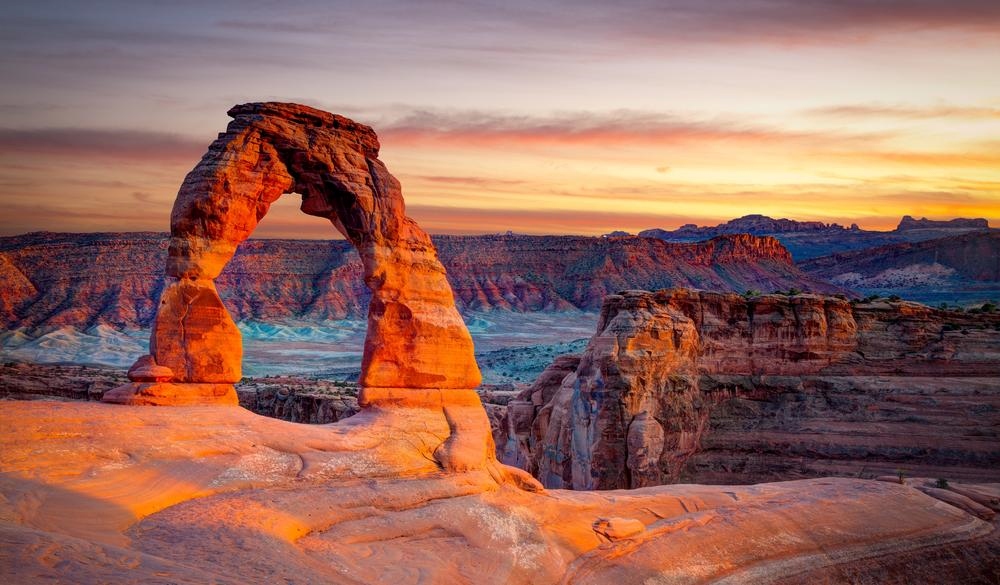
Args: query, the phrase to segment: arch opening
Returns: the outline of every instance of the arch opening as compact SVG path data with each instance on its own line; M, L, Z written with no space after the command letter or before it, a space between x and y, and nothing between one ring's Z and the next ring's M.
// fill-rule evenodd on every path
M300 209L304 196L296 191L292 191L281 196L271 204L266 215L258 218L258 225L251 234L252 239L295 239L328 240L342 241L346 238L338 229L331 229L331 224L322 217L306 214Z

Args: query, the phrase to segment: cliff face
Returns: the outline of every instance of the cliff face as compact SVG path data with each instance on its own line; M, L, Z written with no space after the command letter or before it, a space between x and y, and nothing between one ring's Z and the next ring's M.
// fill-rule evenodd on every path
M814 276L865 292L884 294L896 294L930 303L961 300L980 301L1000 295L1000 231L978 231L956 236L913 243L903 243L818 258L801 263L800 267Z
M958 218L944 221L936 220L930 220L926 218L916 219L906 214L901 220L895 231L902 231L922 229L948 228L967 229L988 229L989 225L988 220L981 218Z
M597 330L575 368L565 360L558 361L529 389L511 401L495 435L500 457L535 474L546 486L584 489L639 487L679 481L742 483L769 479L836 474L891 473L898 467L934 474L997 479L996 429L1000 420L1000 317L949 313L908 302L855 304L834 297L769 295L748 299L732 294L671 290L658 292L634 291L606 299Z
M788 253L775 239L736 235L696 244L674 244L646 238L607 238L536 236L440 236L433 238L460 309L482 311L501 310L524 311L598 310L605 295L626 289L679 286L741 291L748 289L770 290L791 288L833 292L837 288L803 273L792 264ZM151 324L164 283L162 267L168 243L166 235L149 233L87 234L38 233L0 239L0 325L7 328L50 325L144 327ZM250 240L243 244L215 282L226 307L237 320L320 320L364 317L370 299L358 254L346 241Z
M0 280L3 284L3 293L0 297L0 322L15 322L18 318L18 308L27 304L37 295L37 291L32 283L6 255L0 254Z

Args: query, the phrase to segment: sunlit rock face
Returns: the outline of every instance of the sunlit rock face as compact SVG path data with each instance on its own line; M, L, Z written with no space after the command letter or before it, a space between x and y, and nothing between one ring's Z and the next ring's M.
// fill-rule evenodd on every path
M427 234L406 214L399 183L378 159L379 143L373 129L345 118L296 104L254 103L233 107L229 113L234 119L182 183L171 216L171 238L166 269L168 280L154 324L150 348L154 363L173 370L172 386L186 388L197 396L206 383L212 385L211 393L203 395L204 401L237 404L234 390L218 396L217 384L230 385L240 379L241 338L213 283L242 241L246 240L274 201L285 193L301 193L303 213L326 218L357 248L364 268L364 280L372 293L362 367L362 402L439 406L453 402L470 402L467 392L481 382L471 338L455 307L445 271ZM143 403L143 394L135 386L109 394L106 401Z
M748 298L732 294L676 289L656 292L632 291L607 297L596 332L581 357L558 359L529 389L510 402L495 434L500 460L532 472L545 486L584 489L632 488L676 482L748 483L798 477L892 473L894 469L979 481L996 481L1000 458L995 447L996 409L1000 395L1000 316L942 311L909 302L852 303L840 298L815 295L766 295Z
M947 490L935 488L933 479L880 481L828 478L747 486L663 485L629 492L525 491L510 482L498 483L488 470L443 473L423 448L449 432L445 419L426 416L433 409L369 409L334 425L298 425L230 407L151 408L79 402L12 401L0 408L0 551L5 583L220 583L354 583L450 585L618 585L751 583L756 584L946 584L993 583L1000 560L1000 536L992 510L1000 508L998 486L951 482Z

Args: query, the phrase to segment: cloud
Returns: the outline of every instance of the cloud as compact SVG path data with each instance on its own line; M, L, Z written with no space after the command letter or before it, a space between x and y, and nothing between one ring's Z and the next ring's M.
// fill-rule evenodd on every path
M974 120L1000 120L1000 108L993 107L944 105L934 106L915 106L884 104L851 104L811 109L806 113L826 117L867 118L925 119L948 118L958 118Z
M162 213L150 214L148 207L129 205L110 205L81 207L77 201L64 202L44 202L36 204L5 204L5 213L0 216L0 235L12 235L35 231L67 231L76 232L109 231L165 230L168 226L169 204L164 204Z
M487 189L506 188L522 185L527 181L514 179L501 179L485 177L457 176L438 176L417 175L410 177L406 177L410 180L414 180L432 184L439 184L481 188Z
M645 0L609 3L603 0L566 0L540 3L527 0L513 0L498 5L432 0L415 4L398 1L378 1L367 3L365 11L338 10L327 3L277 9L259 5L253 10L242 10L240 19L223 18L215 22L218 27L287 34L376 35L385 43L408 42L430 51L472 51L516 56L523 53L564 53L571 45L577 55L611 53L617 50L696 44L813 44L866 41L886 33L955 30L971 33L990 33L1000 30L1000 4L992 0L753 0Z
M877 162L882 167L889 165L897 165L906 167L927 168L933 167L940 168L967 169L993 169L1000 168L1000 150L979 147L980 149L955 152L909 151L862 150L840 153L841 157L847 160Z
M180 162L195 163L206 150L210 140L185 137L167 133L143 131L73 128L10 129L0 129L0 155L28 155L60 156L85 159L96 158L112 158L125 161Z
M624 228L636 230L658 225L677 225L703 219L679 215L578 210L566 209L562 210L480 209L412 204L407 206L407 213L419 222L423 228L432 233L470 234L496 233L511 230L519 233L538 234L597 234Z
M224 17L214 21L216 28L296 35L365 36L389 45L402 42L431 51L494 53L515 56L525 53L566 53L570 46L576 54L611 52L625 48L674 46L681 44L787 43L804 44L866 40L887 33L949 30L988 33L1000 30L1000 4L992 0L735 0L644 0L610 3L603 0L565 0L540 3L528 0L513 0L501 4L479 3L456 3L449 0L430 0L416 4L391 0L368 2L364 11L349 10L327 1L292 6L259 4L248 8L240 4L239 18Z
M604 112L571 112L540 116L529 116L470 110L416 110L400 118L377 124L380 136L385 144L410 146L425 143L445 144L473 148L491 148L499 146L582 146L663 145L715 141L766 143L812 143L850 145L870 144L872 140L886 138L888 133L849 134L841 132L810 132L785 130L720 118L700 119L662 113L627 110Z
M259 33L273 33L298 35L303 34L330 34L338 31L337 20L324 16L317 18L298 20L285 19L281 20L226 19L217 21L214 25L222 29L229 29Z
M593 0L583 4L579 2L552 8L547 23L556 30L566 27L591 34L597 39L611 37L635 45L643 44L666 45L682 43L759 44L816 44L865 41L887 33L951 30L989 34L1000 29L1000 4L991 0L758 0L751 2L743 0L679 0L615 3Z

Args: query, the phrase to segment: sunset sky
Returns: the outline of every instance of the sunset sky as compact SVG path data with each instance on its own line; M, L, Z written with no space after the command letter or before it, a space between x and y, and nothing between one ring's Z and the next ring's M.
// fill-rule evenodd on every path
M710 225L749 213L892 229L903 214L936 218L983 217L1000 226L1000 1L757 0L616 2L467 2L187 1L36 1L5 4L0 19L0 236L35 231L167 231L171 204L182 179L228 121L225 111L235 103L270 100L294 101L340 113L374 126L383 144L381 157L402 183L410 214L432 233L594 233L696 224ZM254 235L268 237L330 237L330 224L297 212L297 196L278 202Z

